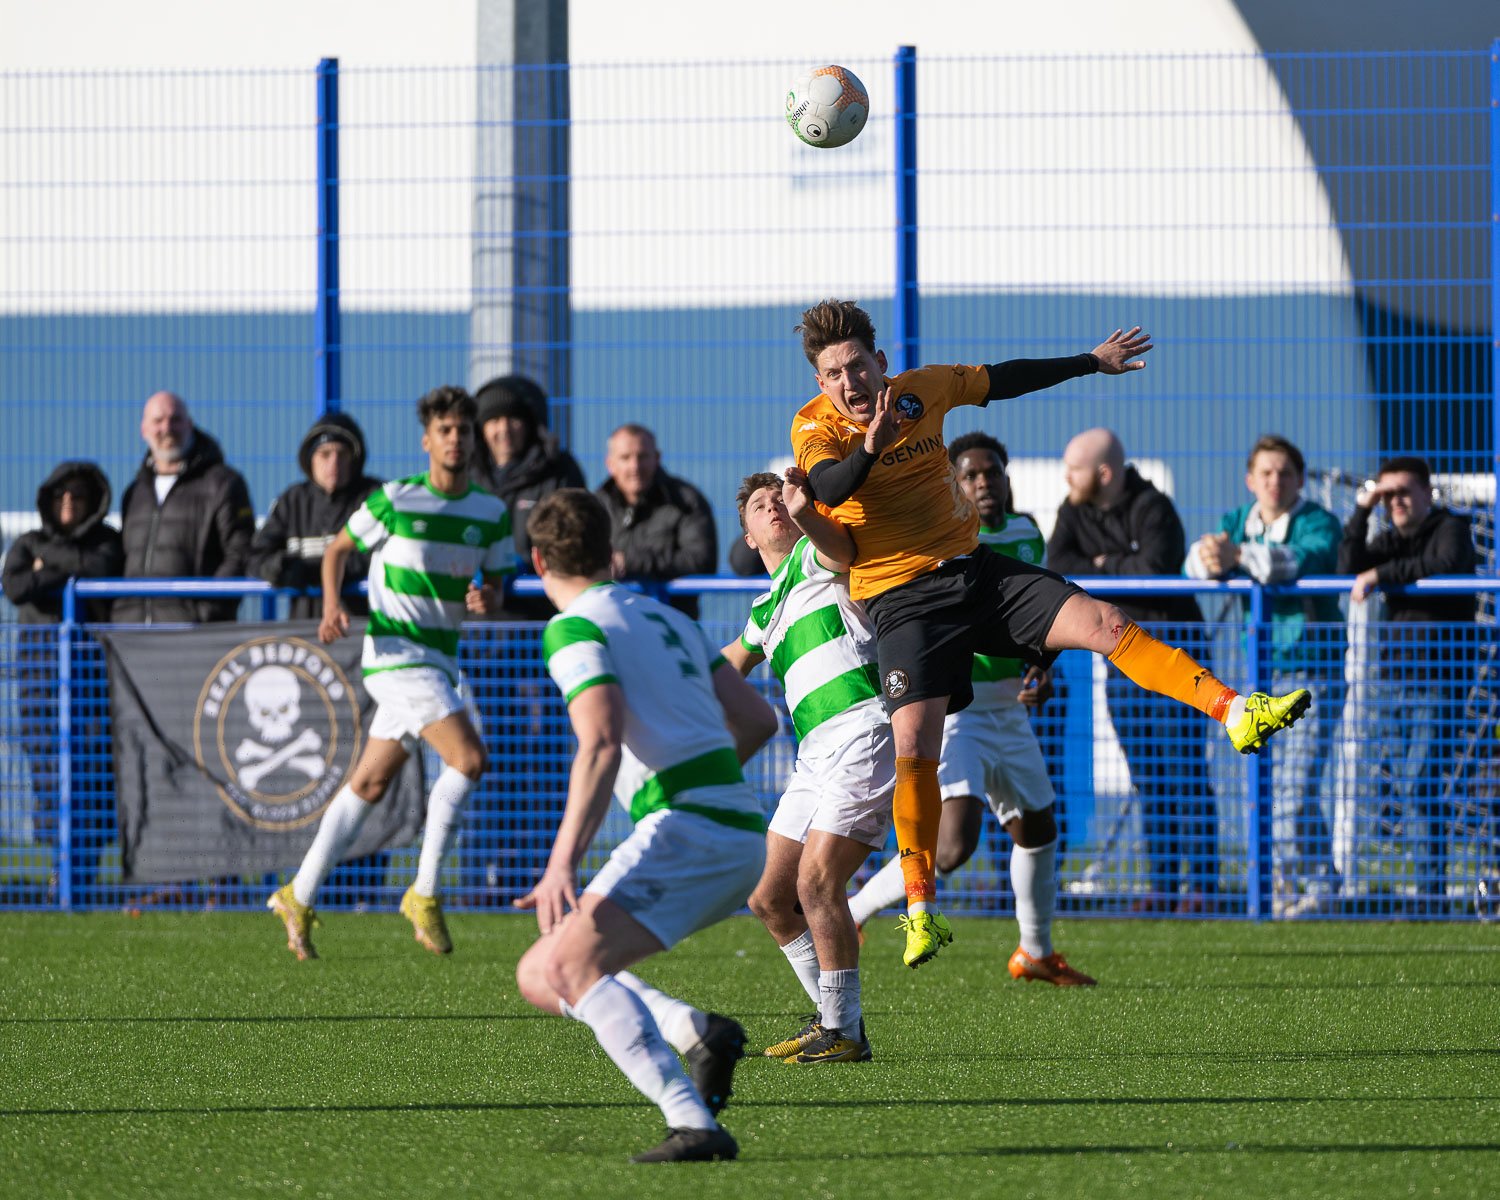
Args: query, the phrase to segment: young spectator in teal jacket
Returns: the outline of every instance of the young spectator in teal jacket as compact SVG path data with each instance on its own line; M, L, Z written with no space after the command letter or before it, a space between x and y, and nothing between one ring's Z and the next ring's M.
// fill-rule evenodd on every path
M1272 685L1290 679L1314 689L1318 704L1277 746L1272 762L1273 818L1277 916L1301 916L1326 911L1341 885L1332 863L1330 830L1320 782L1339 708L1344 644L1342 617L1337 596L1288 595L1272 598L1269 658ZM1253 578L1264 584L1284 584L1306 576L1335 573L1342 529L1332 513L1301 495L1306 465L1300 449L1280 435L1263 435L1250 452L1245 483L1255 500L1223 515L1217 532L1200 537L1187 554L1183 573L1197 579Z

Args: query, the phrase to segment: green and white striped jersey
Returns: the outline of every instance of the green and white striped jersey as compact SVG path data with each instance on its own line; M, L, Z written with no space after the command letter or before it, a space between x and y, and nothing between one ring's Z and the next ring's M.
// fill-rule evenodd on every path
M370 495L345 526L360 551L372 554L368 583L370 612L362 656L363 674L412 667L436 667L458 684L459 668L456 659L460 625L465 615L465 595L476 571L492 579L516 569L510 516L502 500L472 484L462 497L436 492L424 474L386 483Z
M1022 678L1028 666L1021 659L974 654L972 675L974 698L971 708L975 710L994 709L1018 702ZM980 525L979 542L997 552L1021 561L1042 565L1045 553L1045 542L1033 519L1026 514L1002 514L1002 524L993 527Z
M625 706L623 741L628 753L614 791L635 821L660 808L694 812L731 827L762 832L766 829L766 810L751 786L745 781L711 675L726 660L710 645L697 623L675 609L607 581L588 588L548 622L543 635L543 649L550 674L569 703L589 687L610 683L622 688Z
M773 573L770 590L755 600L740 642L745 649L765 655L782 686L799 742L819 744L826 739L846 740L854 730L887 721L879 684L874 631L862 605L850 599L847 577L822 565L809 538L803 537Z

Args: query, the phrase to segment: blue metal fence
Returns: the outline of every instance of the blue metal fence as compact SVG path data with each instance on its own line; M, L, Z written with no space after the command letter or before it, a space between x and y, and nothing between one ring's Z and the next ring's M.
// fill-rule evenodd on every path
M1307 455L1309 493L1340 517L1381 457L1415 451L1431 460L1446 502L1472 510L1485 574L1493 574L1500 387L1493 354L1500 289L1500 44L1467 52L923 57L915 47L849 64L872 90L872 120L857 142L834 153L803 148L783 127L779 100L803 62L354 70L0 74L0 426L0 512L28 524L37 482L64 457L101 461L119 493L137 467L140 404L159 387L179 391L248 479L260 511L292 479L299 436L316 413L337 405L365 425L374 474L407 474L415 444L414 399L432 385L527 369L552 389L552 426L598 483L606 434L625 420L657 429L668 469L700 486L718 512L721 549L737 534L732 497L741 476L786 458L788 414L812 392L792 328L805 304L832 293L868 303L897 364L1075 353L1122 323L1142 322L1159 340L1147 371L1123 381L1088 379L949 421L949 436L980 427L1008 442L1018 502L1049 528L1062 445L1080 429L1106 423L1175 502L1192 538L1240 498L1245 452L1261 432L1287 434ZM1342 702L1322 706L1296 747L1242 763L1183 727L1146 763L1129 731L1153 718L1087 659L1062 662L1065 699L1037 720L1066 816L1065 906L1080 911L1191 909L1256 917L1335 908L1361 916L1421 910L1442 866L1451 906L1494 855L1490 625L1425 631L1426 662L1379 670L1384 625L1310 628L1308 663ZM148 898L116 889L102 663L90 633L0 626L0 903L110 905ZM464 651L501 731L528 730L474 815L454 893L471 902L503 896L545 832L524 810L525 794L559 794L559 716L524 635L474 626ZM1198 634L1228 677L1247 680L1270 663L1264 589L1250 588L1248 625L1219 602ZM986 911L1005 905L1003 838L992 830L954 899ZM248 904L257 889L218 881L157 900ZM387 883L372 863L347 877L346 903L388 900ZM726 584L704 603L705 619L727 637L744 603ZM1392 725L1425 729L1425 750L1398 757ZM762 769L770 790L791 749L779 741ZM49 759L43 744L61 729L74 749ZM382 869L398 879L410 864L398 851ZM1422 670L1445 682L1424 700Z
M1471 912L1476 881L1500 875L1500 703L1494 626L1357 622L1308 626L1297 671L1283 675L1264 631L1241 617L1271 595L1344 592L1349 579L1311 579L1272 590L1244 581L1212 585L1180 580L1083 580L1102 596L1191 591L1226 610L1199 627L1161 626L1155 632L1198 653L1227 681L1244 688L1298 682L1317 696L1312 713L1257 758L1236 756L1214 726L1179 705L1144 694L1083 652L1060 659L1058 694L1033 723L1057 793L1063 848L1059 898L1062 911L1082 914L1286 918L1310 916L1459 918ZM106 672L102 648L89 626L0 626L0 908L256 907L271 879L188 880L160 888L120 886ZM528 889L543 867L564 801L573 744L563 705L542 664L539 625L466 625L460 651L495 764L469 803L462 837L443 882L449 903L498 908ZM1008 838L989 821L976 855L942 884L946 906L959 912L1009 913ZM329 908L391 907L416 868L414 846L343 867L321 900ZM752 761L748 776L768 803L774 803L796 753L786 730ZM676 592L718 591L743 610L757 581L689 579L669 585ZM585 870L593 870L629 827L623 812L613 810ZM1500 582L1468 578L1422 582L1416 590L1496 591ZM262 583L225 581L209 587L272 594ZM728 642L740 624L710 623L709 636ZM753 678L776 703L778 690L763 668ZM96 596L119 587L96 581L74 586ZM190 592L204 584L182 581L157 585Z

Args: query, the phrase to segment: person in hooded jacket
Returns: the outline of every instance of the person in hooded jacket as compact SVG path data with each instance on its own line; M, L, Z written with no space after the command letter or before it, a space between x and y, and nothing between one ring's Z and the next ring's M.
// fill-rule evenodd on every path
M344 413L330 413L318 418L304 436L298 451L298 462L306 478L288 487L276 500L250 545L248 571L277 586L308 589L308 594L293 597L289 614L293 620L317 620L321 615L321 567L324 551L370 493L381 485L381 481L365 474L366 444L360 425ZM351 581L365 577L368 571L368 555L351 555L345 578ZM345 608L353 615L366 615L369 606L364 596L351 594L345 597Z
M1185 708L1134 686L1112 666L1106 684L1106 701L1141 807L1141 821L1150 878L1150 893L1133 901L1133 910L1142 913L1177 911L1188 916L1218 911L1217 804L1207 773L1201 733ZM1185 552L1185 529L1171 500L1125 462L1125 451L1116 433L1098 427L1080 433L1069 442L1063 455L1069 496L1060 507L1047 552L1048 566L1067 575L1176 575ZM1165 623L1172 638L1203 660L1202 613L1192 595L1118 598L1118 605L1133 621ZM1187 892L1179 895L1183 859L1187 860Z
M476 392L477 424L474 477L480 485L503 500L511 514L516 552L522 573L530 574L530 544L526 531L529 514L538 502L561 488L587 486L578 463L547 430L547 395L537 383L525 375L514 374L491 379ZM499 621L546 620L556 611L544 596L508 596L502 609L493 614Z
M16 606L18 622L16 657L21 741L30 769L35 805L32 829L38 842L56 843L59 770L56 631L50 627L62 619L62 588L70 578L105 578L121 574L124 558L120 532L105 522L113 494L104 472L92 462L74 460L61 463L40 486L36 495L41 528L21 535L10 547L3 564L3 593ZM111 831L85 818L74 822L74 886L88 887L95 876L100 847ZM89 601L81 614L91 621L107 620L109 601Z
M136 477L124 491L121 506L126 578L242 578L254 532L254 512L245 478L227 465L216 439L195 427L184 401L172 392L154 393L145 404L140 432L149 449ZM212 600L172 597L116 599L111 618L119 623L155 623L235 620L240 599Z

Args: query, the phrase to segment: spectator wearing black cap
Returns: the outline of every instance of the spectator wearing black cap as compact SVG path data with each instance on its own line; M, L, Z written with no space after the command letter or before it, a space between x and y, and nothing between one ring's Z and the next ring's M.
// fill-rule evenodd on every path
M297 458L306 479L287 488L275 501L263 525L254 536L249 553L249 571L276 586L311 589L309 594L292 598L292 619L316 619L322 614L321 566L324 550L380 481L364 474L367 447L360 427L350 416L332 412L318 418L303 437ZM346 569L345 579L363 578L368 569L368 558L356 554ZM351 613L363 615L368 609L363 597L349 596L345 605Z
M562 487L587 487L580 466L546 430L548 398L539 385L525 375L513 374L489 380L475 394L480 435L476 440L475 479L479 484L502 499L511 513L516 550L523 572L530 573L530 543L525 530L530 513L539 501ZM497 614L501 620L546 620L555 610L545 597L512 597Z

